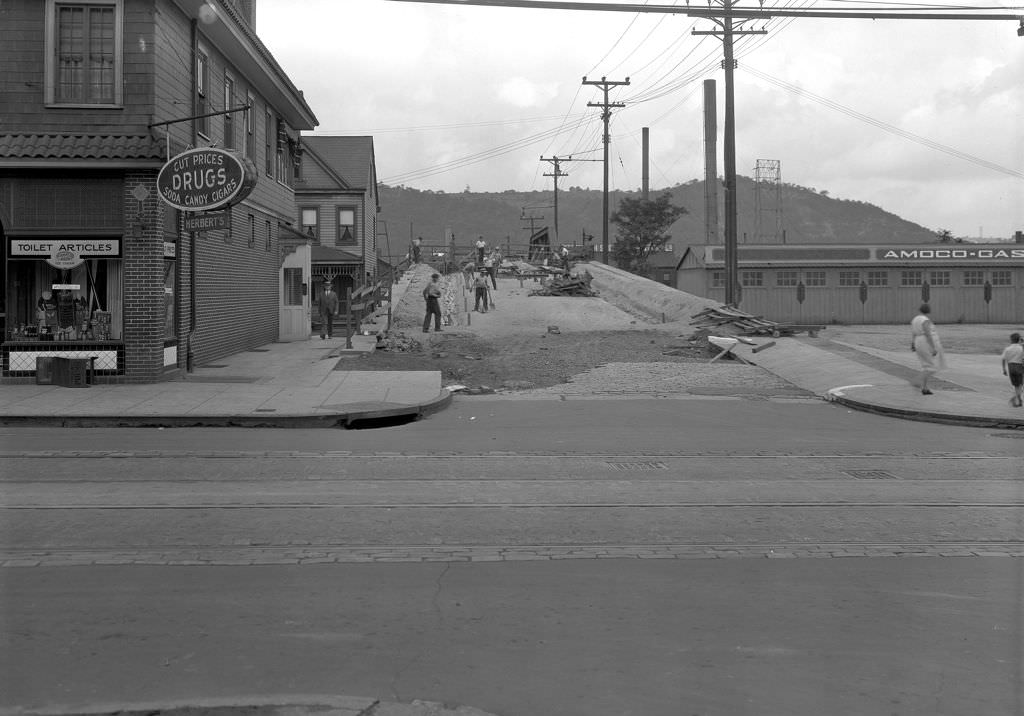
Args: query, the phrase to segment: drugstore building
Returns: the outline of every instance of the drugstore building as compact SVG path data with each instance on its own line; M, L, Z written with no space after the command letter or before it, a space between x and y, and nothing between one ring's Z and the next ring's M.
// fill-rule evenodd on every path
M295 211L293 180L299 156L299 132L316 127L316 116L254 32L254 2L239 0L6 0L0 29L0 63L18 75L0 94L0 201L2 380L33 379L39 357L89 358L100 382L149 382L173 378L195 365L278 340L283 234L289 234ZM251 190L215 208L213 200L202 206L213 213L174 207L159 196L157 176L170 159L189 149L206 147L229 153L251 170Z

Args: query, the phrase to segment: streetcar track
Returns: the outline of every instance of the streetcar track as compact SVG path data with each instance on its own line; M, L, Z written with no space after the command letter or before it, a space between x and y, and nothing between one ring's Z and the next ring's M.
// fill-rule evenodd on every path
M964 453L789 453L774 452L737 454L728 452L651 452L640 454L606 453L516 452L501 451L478 453L417 453L325 451L84 451L36 451L0 452L0 459L177 459L185 458L202 459L294 459L381 458L411 460L474 460L494 458L580 460L605 460L694 459L738 460L761 459L820 459L953 460L1020 460L1022 455L1003 455Z
M436 509L694 509L760 508L787 509L897 508L919 509L928 508L1024 508L1024 502L996 502L978 503L956 502L676 502L644 503L597 502L593 503L569 502L524 503L518 502L438 503L369 503L286 502L282 503L253 503L135 504L127 505L105 504L43 505L0 505L0 510L65 510L69 511L90 510L257 510L280 509Z

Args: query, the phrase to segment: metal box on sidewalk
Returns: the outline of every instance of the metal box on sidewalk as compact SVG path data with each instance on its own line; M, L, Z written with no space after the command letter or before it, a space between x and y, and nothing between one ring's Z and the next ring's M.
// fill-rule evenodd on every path
M53 384L53 357L45 356L36 356L35 382L39 385L49 385Z
M88 387L88 371L89 359L75 358L53 357L53 384L65 387L81 388Z

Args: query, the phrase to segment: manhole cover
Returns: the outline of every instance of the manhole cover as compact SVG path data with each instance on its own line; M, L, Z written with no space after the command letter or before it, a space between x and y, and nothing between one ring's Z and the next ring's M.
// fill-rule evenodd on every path
M613 470L625 471L644 470L667 469L667 466L661 462L650 461L648 462L605 462Z
M882 470L847 470L843 473L858 479L897 479L895 475Z

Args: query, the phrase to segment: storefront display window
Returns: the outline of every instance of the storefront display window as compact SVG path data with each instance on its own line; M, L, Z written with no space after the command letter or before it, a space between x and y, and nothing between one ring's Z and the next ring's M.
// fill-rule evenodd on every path
M7 303L7 341L65 342L88 341L121 341L123 324L122 303L122 263L120 259L88 259L71 269L59 269L42 260L9 260Z
M175 271L176 261L165 259L164 264L164 339L170 341L176 339L176 316L175 285Z

